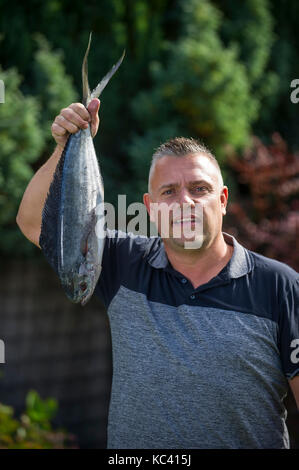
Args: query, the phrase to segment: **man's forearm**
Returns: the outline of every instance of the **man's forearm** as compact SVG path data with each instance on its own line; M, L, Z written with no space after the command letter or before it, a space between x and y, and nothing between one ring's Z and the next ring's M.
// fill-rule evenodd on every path
M61 146L57 146L54 152L44 165L37 171L27 186L20 205L17 216L16 221L23 234L32 242L38 246L42 219L42 212L47 194L58 162L63 150Z

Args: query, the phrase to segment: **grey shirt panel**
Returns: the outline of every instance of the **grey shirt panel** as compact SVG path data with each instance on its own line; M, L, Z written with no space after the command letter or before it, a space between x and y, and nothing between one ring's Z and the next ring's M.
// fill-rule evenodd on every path
M109 307L109 316L113 340L117 345L113 351L114 370L108 430L108 448L283 448L289 445L285 419L285 410L282 402L287 390L287 383L282 370L277 343L277 325L270 320L238 312L207 308L200 308L183 305L177 308L147 301L145 296L121 287Z
M233 256L225 268L212 280L196 289L182 274L174 270L168 261L161 240L110 232L107 240L103 261L103 271L95 292L107 305L112 335L113 357L113 379L109 413L108 448L288 448L289 444L283 400L287 390L287 377L299 374L298 365L290 360L290 341L299 336L299 317L296 306L298 274L289 267L246 250L231 236L224 234L226 242L234 245Z

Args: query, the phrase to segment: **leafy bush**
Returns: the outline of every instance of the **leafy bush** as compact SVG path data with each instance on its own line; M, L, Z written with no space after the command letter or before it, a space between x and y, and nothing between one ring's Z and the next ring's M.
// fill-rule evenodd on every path
M50 140L53 147L50 129L50 122L61 108L74 100L76 96L69 78L65 76L65 71L61 61L61 57L56 53L51 52L46 41L38 36L39 49L35 57L33 78L36 84L36 96L25 95L21 90L22 78L14 67L4 71L0 68L0 75L5 85L5 103L0 105L0 223L1 253L17 255L23 253L32 253L34 249L22 235L15 222L17 211L25 189L34 172L32 166L41 156L44 151L47 159L50 153L49 144Z
M40 123L42 127L44 140L44 149L47 159L49 156L49 144L53 145L53 139L50 131L52 122L61 109L78 100L77 92L75 92L72 78L66 74L64 63L64 57L61 51L52 51L48 42L42 35L36 33L35 38L39 47L34 57L34 71L33 75L34 79L33 90L34 94L37 98L40 105L41 114L40 119Z
M50 449L77 448L74 436L66 433L64 430L52 430L51 421L54 417L57 411L58 406L56 400L51 398L42 400L36 391L31 390L27 395L26 400L26 411L17 419L13 417L14 411L12 407L0 403L0 449Z
M251 126L258 115L259 101L251 92L251 82L245 64L240 60L238 46L234 43L226 45L221 41L220 32L223 13L207 0L197 1L191 0L184 4L182 16L182 33L176 42L164 42L165 65L158 61L153 61L149 64L152 83L152 88L138 93L132 102L132 110L137 123L137 131L131 140L128 150L131 165L141 188L146 189L146 173L143 166L149 162L154 148L167 139L179 135L192 136L202 139L211 149L223 164L229 149L240 150L250 142Z
M33 174L30 164L38 158L42 147L42 133L38 126L39 106L37 99L30 96L24 96L20 90L21 78L15 69L10 69L2 72L0 68L1 76L5 84L5 103L0 105L0 138L1 142L0 151L0 224L1 252L17 252L24 247L24 241L15 224L15 220L17 208L27 183Z

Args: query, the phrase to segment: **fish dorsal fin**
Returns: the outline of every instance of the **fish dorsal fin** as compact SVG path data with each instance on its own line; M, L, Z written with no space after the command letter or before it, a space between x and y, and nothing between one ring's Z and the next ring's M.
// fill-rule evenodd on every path
M90 32L88 45L85 54L82 65L82 77L83 97L83 103L86 108L91 99L90 98L90 90L88 80L88 57L91 41L91 39L92 33Z
M42 219L39 243L45 257L57 274L59 274L60 264L59 257L61 228L60 227L60 209L62 188L63 170L64 163L71 138L71 136L69 136L61 156L55 170L46 198L42 213Z

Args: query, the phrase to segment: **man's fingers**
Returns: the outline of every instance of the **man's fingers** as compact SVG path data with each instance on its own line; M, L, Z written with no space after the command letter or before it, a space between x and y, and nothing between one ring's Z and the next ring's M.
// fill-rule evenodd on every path
M67 108L64 109L70 109L80 116L84 121L90 121L90 114L82 103L73 103Z
M87 129L90 122L92 136L94 137L98 131L99 121L98 113L100 105L100 101L97 99L93 99L89 104L88 109L81 103L73 103L69 106L61 110L59 115L55 119L51 128L53 137L59 145L63 145L69 133L73 134L77 132L81 129Z
M84 113L87 118L87 119L82 118L80 114L76 113L73 109L69 107L69 108L62 109L60 115L58 116L58 120L62 118L67 122L71 123L76 126L77 130L73 131L69 129L67 129L71 132L78 132L76 131L80 129L78 128L87 128L88 126L88 122L87 122L90 118L89 114L85 108L86 113ZM63 125L63 121L61 121L62 123L62 127Z
M62 115L59 115L55 120L57 124L65 129L70 133L75 133L79 131L80 127L79 127L75 124L67 119ZM87 122L86 124L86 128L88 126Z
M52 132L53 136L64 136L66 133L67 132L65 128L61 127L60 125L55 122L54 122L51 127Z

